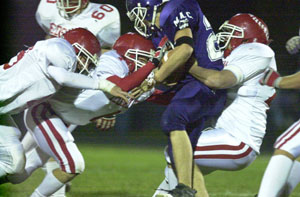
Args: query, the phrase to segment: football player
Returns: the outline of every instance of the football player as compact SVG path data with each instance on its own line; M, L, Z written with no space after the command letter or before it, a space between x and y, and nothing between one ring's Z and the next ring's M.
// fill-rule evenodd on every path
M61 166L48 173L39 187L34 192L31 196L48 196L52 194L77 175L83 172L84 168L84 160L74 141L71 133L66 125L84 125L88 124L98 117L106 116L110 114L117 114L125 111L128 109L124 102L120 102L110 95L102 91L88 90L79 91L69 88L64 88L48 101L31 108L26 111L25 120L26 125L33 136L38 147L28 152L26 155L27 160L25 170L22 174L7 177L11 183L19 183L23 181L36 169L44 164L51 155ZM124 91L128 91L139 85L155 67L153 63L149 59L153 60L154 48L152 42L137 34L131 33L127 33L119 38L114 45L112 50L103 54L100 59L95 70L90 73L93 78L104 79L108 80L120 85ZM143 100L150 96L151 91L148 95L143 95ZM136 101L142 101L141 98Z
M46 38L55 37L59 36L69 29L80 27L88 29L90 31L97 37L101 44L102 52L104 52L111 49L113 45L116 40L120 35L120 18L118 10L114 6L107 4L101 4L89 2L89 0L41 0L36 13L36 19L41 28L46 32ZM100 118L96 120L95 119L96 127L102 130L107 130L114 127L115 120L115 116L112 116Z
M190 136L192 142L196 141L193 156L195 164L200 168L202 173L205 175L217 170L233 171L242 169L251 164L259 153L261 144L266 131L266 120L267 116L266 112L269 108L270 102L275 96L275 89L271 87L260 85L259 80L263 75L264 71L269 68L276 69L275 55L272 49L268 46L269 42L269 32L267 27L263 20L251 14L237 14L227 21L220 27L220 32L216 35L220 45L220 49L224 50L224 62L225 68L221 71L214 70L201 67L194 64L189 71L193 76L211 88L214 89L237 87L237 96L229 106L223 111L214 128L208 128L201 132L201 136ZM171 190L176 187L177 181L176 176L171 166L171 161L169 157L170 149L165 151L166 159L169 165L165 170L166 177L153 196L168 196L166 191ZM194 180L195 187L198 191L200 186L196 176Z
M284 132L277 139L274 145L275 150L273 154L265 171L260 187L258 197L276 196L289 196L300 181L299 172L300 174L300 145L299 141L300 137L299 130L300 126L300 119L294 123ZM262 84L280 89L300 89L299 82L300 76L300 72L290 75L282 77L274 70L270 69L265 74L261 81ZM291 54L295 54L299 52L300 46L300 36L295 36L287 41L286 46L287 51Z
M25 51L21 51L6 64L1 65L0 70L0 118L1 136L0 134L1 154L5 155L0 158L0 177L22 171L25 162L22 145L19 141L20 133L17 127L11 119L9 115L18 113L22 111L26 108L34 106L49 98L61 88L61 86L65 86L80 89L95 89L102 90L111 94L122 98L127 101L128 93L124 92L113 83L105 79L92 78L81 74L81 72L97 62L97 58L101 50L100 45L97 39L91 32L81 28L68 31L64 34L62 38L55 38L43 41L38 41L34 46L29 48Z
M202 12L198 3L196 0L126 0L128 18L134 22L134 28L142 35L146 37L150 37L155 45L166 36L175 47L167 61L163 63L158 71L154 74L154 80L159 83L164 81L169 75L188 61L193 53L199 64L197 65L216 70L222 70L223 68L221 51L215 50L216 38L210 24ZM194 196L196 191L192 189L193 157L192 146L187 131L191 131L195 122L204 122L203 120L219 113L224 107L226 96L226 90L221 90L213 91L204 84L195 79L190 73L175 86L176 94L162 116L161 125L164 132L169 136L173 152L174 163L179 181L179 186L170 193L180 196L187 192L187 196ZM207 191L197 191L203 192L202 196L207 196ZM203 123L198 126L203 128ZM197 130L195 135L200 134Z
M111 48L116 40L120 35L120 18L118 10L114 6L107 4L100 4L89 2L89 0L41 0L36 13L36 19L41 28L44 30L48 37L58 37L63 34L66 30L75 28L80 27L87 29L93 33L97 37L100 42L102 48Z

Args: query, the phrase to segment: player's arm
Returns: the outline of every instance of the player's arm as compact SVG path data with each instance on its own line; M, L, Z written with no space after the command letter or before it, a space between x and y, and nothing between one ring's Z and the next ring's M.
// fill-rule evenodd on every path
M117 86L113 83L105 79L99 79L91 78L87 76L81 74L69 72L63 68L54 66L48 66L48 67L47 71L51 78L55 80L59 85L64 86L81 89L95 89L103 91L109 93L114 96L119 97L126 101L127 104L128 102L128 98L133 97L126 92L122 91L120 87Z
M300 89L300 72L298 72L294 74L282 77L280 75L278 72L272 69L268 69L260 80L260 82L262 85L266 85L282 89Z
M175 37L175 42L179 43L172 51L172 55L169 57L167 61L162 64L159 70L155 73L155 78L154 76L155 81L160 83L164 81L169 75L179 67L187 62L187 61L191 56L194 50L192 46L188 43L193 40L191 39L193 38L191 29L189 28L184 28L186 29L179 30L176 32Z
M123 78L118 77L120 76L114 75L112 76L107 78L107 80L108 80L119 86L122 90L127 92L140 85L155 67L155 66L152 62L148 62L147 64L131 74Z
M279 81L278 87L281 89L300 89L300 72L297 72L297 73L290 75L282 77L281 78L280 83Z
M234 75L232 71L228 70L224 70L220 71L216 70L208 69L201 67L198 66L196 62L191 68L189 71L189 73L197 79L204 83L206 85L211 88L222 89L228 88L233 86L237 84L237 80L236 75Z

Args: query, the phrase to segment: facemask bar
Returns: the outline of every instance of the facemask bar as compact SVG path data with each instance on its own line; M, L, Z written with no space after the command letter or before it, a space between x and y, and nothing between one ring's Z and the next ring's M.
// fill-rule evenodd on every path
M223 23L219 29L220 30L222 30L222 32L217 33L216 38L217 36L217 42L219 45L219 49L222 50L226 49L226 48L229 44L231 39L234 38L244 38L244 32L242 28L228 23L228 21L227 21ZM236 31L240 33L240 35L234 35ZM225 43L222 47L221 43Z
M147 8L143 7L142 8L140 3L138 3L138 6L134 8L129 12L127 12L127 14L130 20L133 21L134 21L134 27L137 32L143 36L146 37L150 36L150 34L148 34L148 28L146 24L144 22L145 19L147 14Z
M140 61L139 58L140 57L144 57L148 59L148 60L152 58L153 58L154 54L154 50L152 50L149 52L137 49L128 49L125 54L125 57L130 60L134 62L135 63L135 67L134 71L138 71L137 70L145 65L145 62Z
M80 8L81 6L81 0L78 0L78 1L77 5L70 5L73 4L73 3L74 2L70 3L70 0L57 0L57 3L56 3L58 10L59 8L59 13L62 17L66 18L70 18L70 14L76 13Z
M84 72L88 73L89 76L91 74L89 69L90 62L94 64L96 66L98 62L98 58L97 54L93 55L83 47L79 44L78 43L74 43L72 46L78 49L79 51L76 57L78 62L82 65L82 67L78 74L80 74ZM86 58L85 62L83 62L80 58L80 56L83 54Z

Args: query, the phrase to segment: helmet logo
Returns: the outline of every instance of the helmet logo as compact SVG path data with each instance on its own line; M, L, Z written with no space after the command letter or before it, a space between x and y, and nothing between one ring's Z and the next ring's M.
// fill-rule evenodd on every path
M267 39L269 39L269 33L267 27L255 16L251 14L249 14L250 16L253 20L254 21L258 24L259 27L263 30L265 34Z

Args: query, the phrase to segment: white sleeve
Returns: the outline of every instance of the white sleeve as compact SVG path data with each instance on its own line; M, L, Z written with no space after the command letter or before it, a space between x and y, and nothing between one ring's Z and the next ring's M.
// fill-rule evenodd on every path
M111 54L114 52L112 51L109 52L105 53L101 56L96 68L95 73L94 75L100 79L106 79L111 76L115 76L115 75L121 78L123 78L127 75L129 71L128 68L125 63L124 63L116 57L112 57L106 54Z
M120 22L119 20L109 25L104 28L103 27L97 35L97 37L100 41L101 47L106 48L112 48L112 47L115 42L120 36Z
M75 73L70 72L64 69L64 68L52 66L48 66L47 70L50 77L54 79L59 85L64 86L81 89L98 89L98 85L99 81L96 79L91 78L87 76L81 74Z
M266 57L249 55L248 56L244 56L235 58L235 60L233 60L223 69L225 70L229 70L236 76L237 80L237 84L241 83L265 71L265 69L269 66L272 59L272 57Z
M60 38L53 38L48 40L47 40L46 57L50 64L54 66L63 68L68 71L75 71L76 67L76 56L75 51L71 44L70 45L67 41Z

